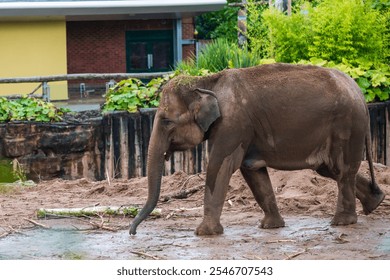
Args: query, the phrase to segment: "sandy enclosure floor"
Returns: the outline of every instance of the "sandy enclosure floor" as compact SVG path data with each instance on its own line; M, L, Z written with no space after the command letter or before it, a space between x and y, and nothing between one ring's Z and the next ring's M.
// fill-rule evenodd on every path
M322 177L310 170L294 171L283 171L269 170L280 211L286 222L286 227L278 229L258 229L259 222L263 215L240 173L235 173L231 180L221 220L226 232L222 235L211 237L199 237L194 234L195 227L202 221L204 174L190 175L181 172L163 178L162 191L158 206L162 211L161 218L149 218L138 227L136 236L128 236L128 225L132 218L121 216L117 217L101 216L90 220L70 218L64 219L38 219L36 213L38 208L62 208L87 207L95 205L106 206L143 205L147 195L147 178L95 182L84 179L71 181L57 180L41 182L35 187L20 187L8 193L0 194L0 259L207 259L390 259L390 168L376 163L375 168L378 183L387 196L378 209L368 216L364 215L358 201L358 224L340 227L329 226L336 204L337 187L334 181ZM192 194L185 198L173 198L173 196L192 189ZM368 173L367 163L362 163L361 172ZM32 220L50 228L46 229L41 226L32 224ZM103 224L105 228L97 228Z

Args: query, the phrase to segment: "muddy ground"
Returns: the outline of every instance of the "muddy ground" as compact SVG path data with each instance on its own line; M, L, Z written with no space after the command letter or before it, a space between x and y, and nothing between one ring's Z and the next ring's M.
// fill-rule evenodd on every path
M41 182L32 187L20 187L0 195L0 259L277 259L390 259L390 167L375 164L377 181L388 196L378 209L368 216L363 215L361 206L358 201L358 224L339 227L330 226L330 221L335 210L337 189L335 182L322 177L310 170L294 171L282 171L270 170L270 174L280 210L286 222L286 227L279 229L259 229L258 225L263 213L254 200L239 171L232 176L221 220L226 232L221 236L207 237L199 237L194 234L195 227L201 222L203 211L203 194L204 174L188 175L180 172L163 178L162 193L158 206L162 211L161 218L150 218L140 225L136 236L128 236L128 225L132 218L123 216L115 217L104 216L92 218L38 219L35 212L40 208L86 207L96 205L105 206L142 205L147 196L147 178L95 182L84 179L71 181L57 180ZM186 189L195 191L186 198L172 198ZM362 172L368 173L366 162L361 167Z

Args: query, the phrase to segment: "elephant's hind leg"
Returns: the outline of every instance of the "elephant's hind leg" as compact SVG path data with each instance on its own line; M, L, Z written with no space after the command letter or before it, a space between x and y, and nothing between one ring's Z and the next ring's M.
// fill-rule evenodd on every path
M356 174L350 173L343 176L338 182L338 198L335 216L334 217L331 222L332 225L346 225L353 224L357 222L356 206L356 202L355 198L356 194L355 188L356 182Z
M362 174L358 173L356 177L356 196L360 201L363 207L364 214L368 215L378 207L380 203L385 199L385 195L381 189L377 185L372 183L372 179L370 180Z
M322 166L315 171L322 176L334 179L337 183L338 187L338 197L336 209L336 212L331 222L332 225L346 225L353 224L357 222L356 206L356 202L355 198L356 194L355 188L356 180L356 175L359 164L356 164L356 167L350 168L344 167L345 170L333 169L333 171L326 166Z
M250 188L257 202L264 212L264 217L261 222L261 228L273 228L284 227L285 223L279 212L269 176L266 168L262 168L257 170L252 170L244 168L241 168L241 172L246 181Z

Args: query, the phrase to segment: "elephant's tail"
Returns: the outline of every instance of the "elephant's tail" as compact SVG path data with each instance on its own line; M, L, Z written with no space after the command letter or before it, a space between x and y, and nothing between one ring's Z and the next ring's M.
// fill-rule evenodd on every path
M381 190L377 184L375 178L373 162L372 155L372 146L370 133L368 132L366 136L365 142L366 146L366 158L368 162L370 172L371 182L366 178L360 174L357 174L356 195L362 204L364 213L367 215L377 208L384 199L385 195Z
M376 190L377 188L377 184L375 178L372 155L372 148L371 135L369 130L368 132L365 139L366 149L366 157L369 165L369 169L370 173L371 181L370 187L372 191Z

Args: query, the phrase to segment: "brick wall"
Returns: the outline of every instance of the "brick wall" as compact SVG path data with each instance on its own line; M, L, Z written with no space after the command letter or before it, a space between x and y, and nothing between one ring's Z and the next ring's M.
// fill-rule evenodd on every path
M194 24L194 20L191 16L187 18L183 18L182 21L182 38L185 39L193 39L194 37L194 30L195 32ZM184 45L183 48L182 52L183 60L185 60L191 58L195 52L195 47L192 43L192 45Z
M165 20L139 20L117 21L83 21L67 22L67 70L69 74L76 73L126 73L126 31L141 30L167 30L175 28L173 20L167 19ZM106 81L69 81L69 91L70 95L79 92L79 86L80 82L84 82L88 88L96 88L100 83L99 95L103 89ZM183 39L193 39L194 27L193 18L182 18L182 35ZM183 48L183 59L190 57L195 50L194 45L185 45Z
M67 22L67 51L68 73L122 73L126 72L126 58L125 37L126 31L135 30L144 30L173 29L173 24L171 20L150 20L146 21L91 21Z
M182 21L182 35L183 39L193 39L194 35L194 22L192 17L187 17L189 18L183 18Z

